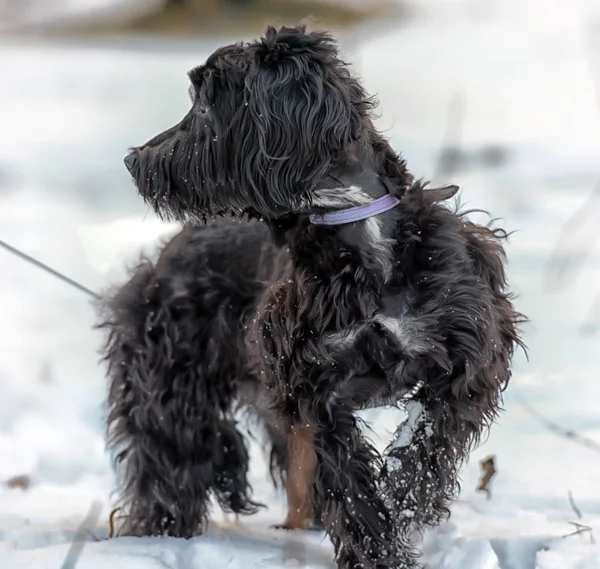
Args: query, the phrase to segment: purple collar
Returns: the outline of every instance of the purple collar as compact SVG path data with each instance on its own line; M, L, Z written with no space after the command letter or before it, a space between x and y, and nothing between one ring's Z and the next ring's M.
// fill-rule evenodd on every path
M311 223L319 225L338 225L350 223L363 220L383 213L395 207L400 203L400 199L390 194L387 194L366 205L358 206L334 212L320 215L312 213L309 217Z

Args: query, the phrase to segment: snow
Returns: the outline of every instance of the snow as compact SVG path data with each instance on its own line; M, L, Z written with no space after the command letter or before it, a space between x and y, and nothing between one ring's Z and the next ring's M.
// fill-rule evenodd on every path
M385 466L388 471L396 471L402 469L402 461L395 456L387 454L394 449L409 447L413 440L416 430L423 419L424 407L419 401L409 401L404 407L406 416L395 432L394 437L385 456Z
M370 91L379 94L382 115L379 122L419 176L431 175L445 127L448 102L453 93L464 93L467 113L460 143L469 151L494 142L508 146L508 164L489 170L476 165L447 181L460 183L465 206L488 208L514 230L508 249L511 281L519 296L519 308L534 320L525 330L531 361L519 354L501 418L463 471L462 493L447 524L426 534L422 545L428 569L600 569L600 547L590 540L600 528L600 458L594 451L548 432L520 405L522 399L551 420L600 443L598 336L579 332L600 292L599 200L590 198L600 176L600 120L595 99L600 67L597 26L600 9L596 2L548 0L434 0L414 3L414 19L399 28L354 39L346 33L344 47ZM252 441L252 481L257 499L270 509L238 521L216 512L206 535L193 540L120 538L106 541L115 483L103 440L104 378L97 352L101 339L93 326L95 316L86 296L1 250L0 410L0 481L25 473L32 479L28 491L0 487L0 569L54 569L61 566L81 523L95 501L103 507L77 562L79 569L217 569L223 567L332 567L332 547L321 533L280 532L269 527L284 518L284 499L271 489L261 445ZM0 94L0 237L98 292L121 279L142 248L149 253L176 228L160 223L138 199L121 161L127 149L180 119L187 107L187 72L216 46L202 41L175 49L133 49L117 40L88 46L12 39L0 42L1 71ZM396 410L363 412L380 449L388 443L404 415ZM479 477L479 459L495 453L498 471L489 500L474 491ZM555 249L571 264L565 277L547 264ZM579 209L588 215L580 224L562 229ZM583 516L580 520L567 502L570 489ZM574 536L572 521L590 528Z

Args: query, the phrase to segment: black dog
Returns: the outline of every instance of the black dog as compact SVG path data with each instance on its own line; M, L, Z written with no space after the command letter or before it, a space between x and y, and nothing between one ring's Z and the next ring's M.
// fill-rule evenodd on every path
M457 470L496 415L508 377L521 319L506 290L502 242L505 232L478 226L442 204L457 192L453 187L429 190L409 174L404 163L373 125L370 116L374 103L338 56L335 41L326 33L271 27L260 41L223 47L190 72L192 107L180 123L130 152L125 161L145 201L161 216L194 223L227 213L239 218L186 227L164 248L156 264L143 260L130 281L105 304L108 339L105 355L110 368L110 443L124 467L122 497L127 517L122 530L128 534L193 536L207 518L211 492L226 510L249 514L256 510L246 478L249 457L233 417L238 406L249 410L264 423L272 444L272 469L286 484L289 512L284 528L307 528L318 509L333 543L339 568L414 567L417 559L413 538L421 529L444 519L457 486ZM361 407L405 403L409 414L383 459L362 435L354 413Z

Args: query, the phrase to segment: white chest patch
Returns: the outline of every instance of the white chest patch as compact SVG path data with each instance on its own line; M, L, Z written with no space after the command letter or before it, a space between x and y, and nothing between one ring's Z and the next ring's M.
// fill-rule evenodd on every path
M354 348L359 334L371 327L376 323L385 329L395 341L400 349L407 355L413 357L426 352L427 348L426 339L426 333L423 326L419 324L418 320L409 315L402 315L397 318L385 316L381 314L377 314L372 319L331 334L325 337L325 341L327 345L337 350L346 350Z

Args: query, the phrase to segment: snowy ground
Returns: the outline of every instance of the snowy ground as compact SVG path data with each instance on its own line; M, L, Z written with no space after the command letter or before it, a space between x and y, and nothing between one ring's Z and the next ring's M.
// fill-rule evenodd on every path
M577 519L566 498L571 489L586 524L600 533L600 455L549 433L527 413L520 403L522 397L550 419L600 442L599 336L580 333L600 290L599 200L588 201L600 175L600 123L585 49L600 54L600 10L591 3L550 0L445 1L418 3L416 20L399 29L345 44L369 90L380 94L381 122L417 174L430 177L445 126L448 99L453 92L465 92L468 111L460 142L469 150L495 142L510 148L510 162L492 171L474 167L455 176L469 205L489 208L516 232L509 248L511 282L520 295L519 307L534 320L527 330L531 361L517 357L514 380L506 395L506 412L463 472L464 489L450 523L426 536L425 559L430 569L600 569L600 547L590 544L590 533L563 539ZM0 489L0 569L59 569L82 518L96 499L103 505L99 520L78 564L79 569L203 569L293 566L332 567L332 547L322 535L289 534L268 529L283 516L282 501L270 488L260 447L253 445L252 477L258 499L269 504L271 509L237 525L217 512L207 536L186 542L170 539L118 539L104 542L114 480L102 437L104 374L96 359L100 336L91 328L95 317L86 297L0 249L2 316L0 331L0 481L22 473L32 476L30 491ZM139 202L121 162L127 146L141 141L179 119L187 106L185 70L202 60L214 45L198 43L183 49L132 50L115 45L90 47L0 42L0 237L97 290L119 279L142 245L151 251L160 235L174 230L159 223ZM497 456L499 471L490 503L473 491L478 478L478 460L490 452ZM382 445L394 427L398 413L385 412L369 414ZM571 263L569 278L557 279L547 262L560 241L559 255ZM564 223L582 206L588 216L580 227L563 232ZM597 55L594 69L600 86L600 59Z

